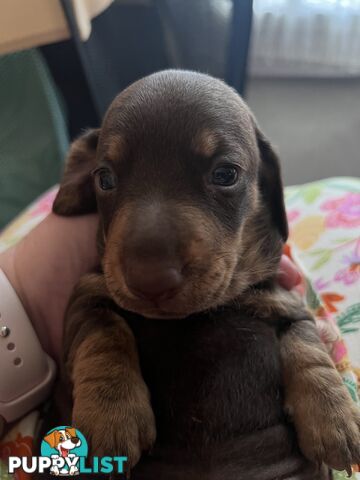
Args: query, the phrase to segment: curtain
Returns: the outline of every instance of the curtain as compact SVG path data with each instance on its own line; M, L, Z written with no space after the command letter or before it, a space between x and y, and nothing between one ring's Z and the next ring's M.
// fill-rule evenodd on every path
M254 0L254 16L250 72L255 76L347 77L360 75L360 0Z

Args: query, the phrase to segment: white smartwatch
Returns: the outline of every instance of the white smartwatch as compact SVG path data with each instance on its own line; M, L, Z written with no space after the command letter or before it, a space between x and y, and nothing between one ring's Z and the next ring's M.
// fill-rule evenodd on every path
M2 270L0 268L0 431L1 423L14 421L28 412L45 400L50 392L55 378L56 368L54 361L44 352L34 329L15 291Z

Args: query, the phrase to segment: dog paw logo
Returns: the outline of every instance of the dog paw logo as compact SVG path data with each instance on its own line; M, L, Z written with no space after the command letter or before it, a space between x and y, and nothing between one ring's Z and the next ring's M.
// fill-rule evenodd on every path
M69 426L61 426L50 430L41 442L41 456L51 458L51 464L50 473L57 476L73 476L78 475L81 471L80 463L82 466L88 454L88 446L85 438L79 430ZM81 463L80 461L81 457L83 457Z

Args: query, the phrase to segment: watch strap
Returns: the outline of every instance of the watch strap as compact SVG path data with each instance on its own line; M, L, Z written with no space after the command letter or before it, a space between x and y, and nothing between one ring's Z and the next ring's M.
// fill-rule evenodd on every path
M20 300L4 272L0 268L0 415L8 422L13 421L25 414L45 400L49 394L55 377L56 368L54 362L44 351L29 318L26 313Z

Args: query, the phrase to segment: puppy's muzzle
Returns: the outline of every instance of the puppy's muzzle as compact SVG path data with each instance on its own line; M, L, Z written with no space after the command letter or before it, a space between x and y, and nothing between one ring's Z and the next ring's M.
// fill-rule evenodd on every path
M137 211L129 222L131 226L126 235L122 258L122 265L125 282L128 289L135 297L155 302L172 298L182 286L184 280L183 271L183 257L181 253L180 240L174 221L169 218L169 214L161 208L150 205L146 208Z
M132 260L126 270L125 279L127 286L131 293L137 297L149 300L156 301L168 299L174 296L182 284L183 280L183 276L179 268L167 264L160 261L144 261Z

